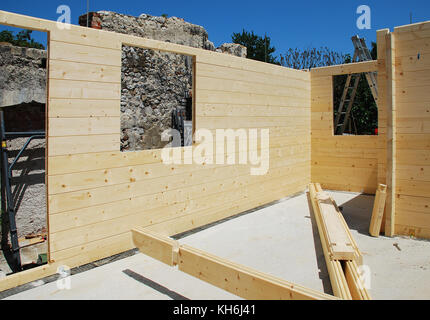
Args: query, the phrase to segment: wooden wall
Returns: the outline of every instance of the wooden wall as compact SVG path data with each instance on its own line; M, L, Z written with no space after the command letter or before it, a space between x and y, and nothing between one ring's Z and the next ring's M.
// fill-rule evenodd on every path
M109 32L74 26L69 30L59 30L54 22L0 12L0 23L49 32L49 79L47 168L49 239L50 262L62 262L70 266L83 264L133 248L130 231L135 226L148 227L166 235L173 235L239 213L304 190L310 181L310 73L294 70L219 53ZM161 150L120 152L121 45L131 45L192 55L195 62L195 115L196 127L212 130L223 128L270 128L270 144L269 148L270 168L266 175L252 177L249 165L167 165L161 162Z
M426 22L407 26L395 28L391 36L394 46L394 91L395 137L396 154L395 170L393 174L395 181L395 234L410 235L422 238L430 238L430 22Z
M333 126L333 76L353 72L362 72L368 70L376 70L377 66L376 62L320 68L311 70L311 130L312 152L311 173L312 181L319 182L324 189L370 193L376 193L378 170L378 155L377 151L378 141L378 136L335 136Z
M379 69L380 93L387 102L385 54L380 53L379 62L315 69L310 72L298 71L218 53L157 41L74 26L67 30L57 29L57 23L0 11L0 24L49 32L49 78L47 167L49 248L51 267L60 262L73 267L121 252L133 247L130 230L138 225L166 235L173 235L241 212L304 190L310 181L320 182L325 189L374 193L378 182L387 181L386 168L390 159L386 157L388 104L381 107L379 136L333 136L333 110L332 75L353 72ZM213 130L223 128L270 128L270 168L267 175L251 177L248 165L166 165L162 163L160 150L120 153L121 48L123 44L193 55L195 63L195 127ZM424 23L395 29L395 100L397 129L396 140L397 155L394 175L396 183L395 196L396 233L430 237L429 207L430 203L429 156L430 152L429 111L429 62L430 23ZM378 44L386 38L389 31L378 32Z

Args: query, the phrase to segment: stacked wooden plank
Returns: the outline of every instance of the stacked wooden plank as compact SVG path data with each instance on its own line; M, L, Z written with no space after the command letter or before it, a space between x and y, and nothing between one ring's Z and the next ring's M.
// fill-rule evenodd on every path
M332 197L323 191L319 183L309 185L309 191L314 213L318 228L327 267L334 295L340 298L350 300L369 300L370 296L361 278L359 267L362 263L362 256L355 241L352 236L346 223L340 211Z

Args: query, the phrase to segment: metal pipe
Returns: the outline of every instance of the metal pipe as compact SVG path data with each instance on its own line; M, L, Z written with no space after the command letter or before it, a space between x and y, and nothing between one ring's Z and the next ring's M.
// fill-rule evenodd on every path
M6 208L9 218L9 224L12 247L12 253L16 271L22 270L19 244L16 225L15 214L13 203L10 181L8 174L8 157L7 152L5 132L4 119L4 114L2 109L0 112L0 133L1 143L2 165L2 183L4 183L4 187L6 192Z
M22 154L25 150L29 144L33 139L44 138L44 136L31 136L24 145L19 152L15 158L12 163L9 167L8 172L8 176L11 180L12 176L12 171L14 166L21 156Z

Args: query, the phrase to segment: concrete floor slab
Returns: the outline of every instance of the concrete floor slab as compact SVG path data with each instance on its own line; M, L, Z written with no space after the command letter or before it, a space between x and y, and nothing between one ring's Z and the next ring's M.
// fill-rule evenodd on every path
M181 235L179 241L227 259L313 289L331 293L331 288L319 238L318 230L311 211L307 194L301 194L297 196L222 222ZM130 257L87 271L71 276L71 290L59 290L55 281L8 297L8 299L199 299L239 299L237 297L176 270L142 254L139 253ZM343 214L362 253L371 275L371 288L370 293L374 299L430 299L430 242L398 237L394 238L371 238L367 232L374 200L372 196L341 192L330 192L339 206L343 206Z

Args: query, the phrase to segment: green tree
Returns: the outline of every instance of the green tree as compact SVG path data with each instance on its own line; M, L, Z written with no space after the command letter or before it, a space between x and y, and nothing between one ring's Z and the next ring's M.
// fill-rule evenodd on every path
M240 44L247 48L247 58L251 59L270 63L275 64L280 64L277 60L273 55L276 49L270 44L271 38L265 35L264 37L256 35L253 31L249 32L243 29L242 33L232 33L232 39L233 43Z
M347 55L333 51L326 47L320 48L310 48L302 50L297 48L294 49L290 48L285 54L280 56L280 64L286 67L300 70L316 68L317 67L329 66L351 62L351 57Z
M30 30L23 30L14 35L12 31L6 30L4 30L0 32L0 42L7 42L12 44L13 45L17 46L31 48L44 49L46 48L42 44L35 41L31 36L32 31Z

